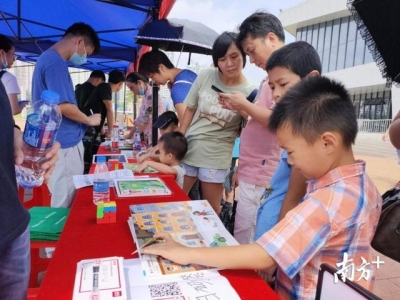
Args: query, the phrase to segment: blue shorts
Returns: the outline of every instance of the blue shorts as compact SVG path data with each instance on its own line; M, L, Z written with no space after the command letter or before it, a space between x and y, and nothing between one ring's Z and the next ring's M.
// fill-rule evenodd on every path
M216 169L197 167L189 165L182 163L183 166L186 172L186 176L199 178L198 179L202 182L211 183L220 183L222 184L225 180L225 179L229 172L229 169Z

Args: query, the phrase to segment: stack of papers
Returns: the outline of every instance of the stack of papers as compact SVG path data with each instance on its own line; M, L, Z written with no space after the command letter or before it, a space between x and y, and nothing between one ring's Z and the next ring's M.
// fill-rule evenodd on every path
M70 208L40 207L32 207L29 211L31 218L29 223L31 240L47 240L51 241L58 240L59 238L67 218Z

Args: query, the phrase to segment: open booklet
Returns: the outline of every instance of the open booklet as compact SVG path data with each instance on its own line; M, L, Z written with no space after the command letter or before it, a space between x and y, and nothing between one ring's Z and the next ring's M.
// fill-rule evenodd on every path
M137 248L144 244L152 237L155 232L169 232L174 239L182 244L191 247L216 247L238 245L237 242L225 228L219 218L206 199L196 201L186 201L162 203L130 205L131 216L128 221L129 226ZM207 267L199 265L180 265L160 257L138 253L141 260L144 276L148 278L152 277L191 272L208 269Z

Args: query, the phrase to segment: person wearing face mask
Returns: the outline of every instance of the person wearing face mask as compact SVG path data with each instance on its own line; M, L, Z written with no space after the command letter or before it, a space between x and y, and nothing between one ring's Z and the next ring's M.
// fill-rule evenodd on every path
M56 207L70 207L76 192L73 181L73 175L79 175L83 174L84 166L84 151L82 142L82 138L88 126L96 126L100 124L101 118L100 114L95 114L88 116L79 110L75 96L73 83L66 62L68 61L73 65L79 66L85 63L88 55L96 53L100 50L100 41L94 29L90 26L84 23L75 23L66 30L62 38L51 47L40 55L36 63L33 75L32 84L32 102L40 101L42 90L52 90L60 95L59 108L63 116L61 124L56 139L61 145L61 149L58 153L58 160L48 185L51 195L51 206Z
M0 35L0 58L1 66L0 77L3 84L6 90L11 106L12 114L15 115L20 114L24 107L25 107L26 103L19 105L18 100L18 96L21 92L16 77L11 73L6 71L7 68L11 68L15 60L15 47L13 42L7 37L3 35Z
M89 97L83 109L84 113L89 116L93 113L101 113L101 121L99 126L88 127L84 140L85 155L84 160L85 164L84 173L89 171L92 160L92 155L97 152L100 141L97 139L99 134L103 129L106 117L107 119L107 125L110 130L114 124L114 114L112 98L112 93L116 93L120 91L125 81L125 74L118 70L112 70L109 74L107 83L104 82L99 84L93 91ZM110 136L111 130L106 134Z
M124 137L127 139L131 139L136 129L144 133L144 136L148 138L146 142L150 147L152 139L152 126L153 122L152 117L153 100L152 93L152 88L149 84L149 80L144 76L137 72L133 72L128 75L126 79L126 85L135 95L142 96L142 100L138 117L135 119L133 129ZM163 97L160 94L158 97L158 115L162 114L165 110Z

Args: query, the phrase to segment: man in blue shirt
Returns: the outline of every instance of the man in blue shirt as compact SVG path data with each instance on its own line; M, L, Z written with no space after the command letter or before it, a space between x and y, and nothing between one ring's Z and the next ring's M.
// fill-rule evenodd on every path
M185 69L180 69L175 67L164 52L157 50L153 50L146 53L141 57L139 67L139 72L145 76L148 77L158 85L164 85L168 83L171 91L171 97L178 115L178 119L182 120L186 106L183 102L197 76L193 71Z
M93 28L84 23L75 23L67 29L62 39L40 55L37 61L33 75L32 92L32 102L39 101L43 89L52 90L58 93L60 97L59 107L63 116L59 131L57 135L57 140L61 145L61 149L58 154L59 158L49 182L48 186L52 195L51 204L54 207L69 207L75 195L75 188L73 182L73 175L83 174L84 163L83 160L84 155L83 151L82 138L86 130L87 126L95 126L100 124L100 114L95 114L88 117L78 109L74 91L74 87L68 69L67 61L77 66L85 63L87 55L98 52L100 47L99 39Z

